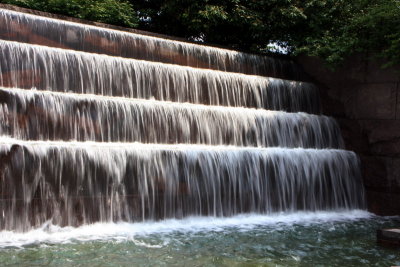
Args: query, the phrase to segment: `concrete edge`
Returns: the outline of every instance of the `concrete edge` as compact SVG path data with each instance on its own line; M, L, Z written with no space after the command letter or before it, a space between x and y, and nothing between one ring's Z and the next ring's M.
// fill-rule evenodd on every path
M210 43L204 43L191 41L181 37L172 36L163 34L130 28L108 24L70 17L69 16L51 13L25 8L9 4L4 4L0 3L0 9L4 9L34 15L55 19L61 20L104 28L108 29L137 34L169 40L174 41L197 45L228 50L263 57L269 57L281 60L291 61L294 62L294 58L290 56L286 55L273 55L263 54L240 50L236 50L226 46Z

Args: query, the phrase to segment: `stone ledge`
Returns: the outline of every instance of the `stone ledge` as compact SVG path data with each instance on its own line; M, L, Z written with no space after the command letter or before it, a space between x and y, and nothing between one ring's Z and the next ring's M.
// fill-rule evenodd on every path
M97 22L81 19L70 17L63 15L56 14L20 7L8 4L4 4L0 3L0 8L14 11L24 13L50 18L57 19L78 23L106 28L139 34L144 35L163 38L163 39L167 39L176 41L180 41L189 43L193 43L183 38L175 37L156 33L150 32L129 28L118 26Z
M378 244L385 246L398 247L400 248L400 228L393 228L391 229L383 229L377 230L377 240Z
M369 211L378 215L388 216L392 216L399 215L400 213L400 194L383 192L369 191L367 188L367 199L368 209Z
M204 43L191 41L185 38L174 36L132 28L123 27L109 24L71 17L64 15L51 13L30 9L17 6L9 4L0 3L0 9L5 9L23 13L35 15L50 18L83 24L95 26L103 28L138 34L147 36L156 37L169 40L204 46L229 50L237 52L252 54L263 57L264 56L284 60L293 60L292 56L276 54L278 55L269 55L241 50L237 50L230 47L225 46L212 43Z
M39 23L34 19L30 18L19 20L15 19L7 20L16 16L11 15L0 16L0 39L11 41L73 50L127 58L187 66L195 68L211 69L231 72L293 80L306 81L303 72L293 61L289 55L269 55L238 50L213 44L193 42L181 38L154 33L84 20L22 8L10 5L0 4L0 10L12 10L21 14L31 14L45 18L50 18L61 23L59 27L53 27L46 23ZM218 60L213 60L204 55L203 47L212 48L212 56L218 56ZM134 34L129 37L123 34L112 34L102 29L110 29ZM189 50L193 48L194 53L180 53L183 44L189 44ZM77 23L81 25L92 25L100 28L86 29L71 23ZM149 36L159 39L153 40Z
M355 102L356 106L357 106L355 114L354 114L357 119L396 119L397 83L386 82L388 83L379 83L361 84L357 86L357 96Z

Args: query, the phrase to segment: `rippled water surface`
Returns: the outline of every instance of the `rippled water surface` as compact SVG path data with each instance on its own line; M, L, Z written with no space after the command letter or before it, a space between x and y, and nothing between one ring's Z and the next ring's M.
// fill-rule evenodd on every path
M266 216L256 215L243 215L230 218L190 218L182 220L171 220L159 222L130 224L126 223L110 224L102 223L76 228L63 228L47 225L42 228L25 233L0 232L0 266L210 266L387 266L400 265L400 250L383 248L376 245L376 229L388 227L400 227L400 217L387 218L377 217L362 211L332 212L280 214Z

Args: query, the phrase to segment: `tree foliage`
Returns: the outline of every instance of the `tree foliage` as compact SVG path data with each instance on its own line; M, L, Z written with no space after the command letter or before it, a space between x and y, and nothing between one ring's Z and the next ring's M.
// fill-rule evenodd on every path
M0 2L38 10L48 12L65 15L88 20L106 23L120 26L133 27L138 27L138 17L133 7L129 2L121 0L3 0Z
M387 60L389 66L400 63L400 0L394 0L140 0L133 0L137 5L141 16L140 27L144 29L227 46L240 49L264 53L274 52L276 45L283 48L290 54L305 54L318 56L324 58L329 64L334 65L340 62L350 54L357 52L367 52L372 55L383 57Z
M293 41L291 45L295 54L304 53L321 57L325 59L329 63L334 64L340 62L350 54L357 52L367 53L374 57L380 57L385 59L387 63L386 66L400 64L400 0L356 0L352 1L340 0L338 1L332 1L332 4L327 6L328 0L319 5L308 6L306 10L308 19L304 23L304 28L308 29L304 36L293 34ZM323 12L313 16L310 11L310 6L316 12L323 9Z
M385 58L388 65L400 64L400 0L3 0L3 1L31 8L124 26L138 26L140 29L187 38L191 40L212 43L248 51L260 53L271 53L276 52L276 47L283 48L290 56L303 53L324 58L331 65L337 64L349 55L356 52L361 52Z
M245 50L259 51L263 51L271 41L284 43L286 40L287 29L295 26L301 19L303 15L290 1L274 0L195 0L189 1L181 0L147 1L134 1L141 7L148 5L149 1L153 5L143 9L139 9L141 16L148 19L140 21L140 26L145 29L180 36L191 39L224 45Z

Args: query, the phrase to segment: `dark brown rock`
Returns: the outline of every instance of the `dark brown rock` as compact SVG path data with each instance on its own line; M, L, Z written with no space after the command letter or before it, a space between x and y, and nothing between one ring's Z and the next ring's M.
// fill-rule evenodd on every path
M357 106L357 110L355 116L359 119L381 119L385 120L390 119L395 119L396 115L396 110L397 84L393 83L380 83L378 84L360 84L357 89L357 97L355 105Z
M391 82L395 83L400 82L400 77L399 66L392 67L390 68L384 67L385 63L385 61L381 59L375 58L374 60L370 60L367 62L366 81L368 83L372 82L373 83L382 83Z
M371 153L375 155L383 156L400 157L400 135L399 137L400 129L400 120L360 120L359 123L367 137Z
M390 187L390 173L392 165L392 158L369 156L361 156L362 171L364 179L364 184L367 189L372 189L382 191L388 191L388 187Z
M400 98L399 100L400 96L400 82L398 82L397 85L397 95L396 110L396 119L400 119Z
M367 191L367 198L368 210L378 215L388 216L392 216L400 214L400 194L396 193L379 192L371 191Z
M357 151L359 153L368 154L369 150L369 143L367 137L363 132L358 120L343 118L338 118L337 120L339 124L343 138L345 142L345 146L347 150Z
M360 155L365 186L367 191L368 210L381 215L400 215L400 85L400 66L382 69L383 62L376 60L368 60L368 55L357 54L349 57L340 67L333 71L323 66L323 60L311 57L298 57L297 61L320 88L324 114L337 118L340 125L347 149L353 150Z
M399 247L400 249L400 228L397 229L395 228L391 229L381 229L377 231L377 240L378 244L385 246L390 246Z
M373 144L385 141L391 141L399 138L400 128L400 120L359 120L359 123L364 130L368 137L369 144Z
M400 192L400 158L395 158L394 157L392 167L393 165L392 172L392 178L391 183L393 188L397 188L397 191ZM400 207L400 202L399 205Z
M385 156L393 156L398 157L400 154L400 138L396 138L395 140L390 141L386 141L374 144L371 145L371 151L373 154Z

